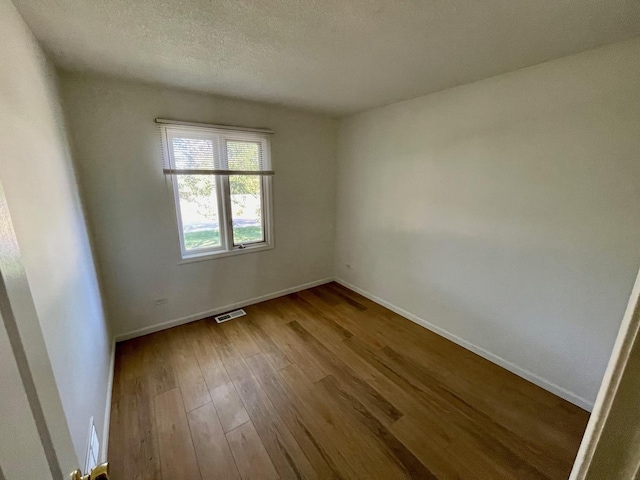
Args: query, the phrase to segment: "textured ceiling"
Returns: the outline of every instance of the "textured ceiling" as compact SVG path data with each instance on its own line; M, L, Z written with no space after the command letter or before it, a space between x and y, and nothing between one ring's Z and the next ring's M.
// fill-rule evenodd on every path
M448 88L635 36L640 34L640 0L221 0L13 0L20 12L55 62L64 69L96 72L230 96L264 101L342 115Z

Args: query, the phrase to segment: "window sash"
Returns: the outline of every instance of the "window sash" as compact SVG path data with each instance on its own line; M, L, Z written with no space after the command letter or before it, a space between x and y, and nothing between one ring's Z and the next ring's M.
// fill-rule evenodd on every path
M255 247L272 245L271 187L271 177L261 176L261 191L260 200L261 212L262 240L235 244L233 237L233 222L230 184L228 175L216 175L216 197L218 209L218 226L220 237L220 246L190 249L186 248L183 222L182 217L178 179L179 175L173 175L172 179L181 253L183 260L202 256L233 252L239 252Z
M267 243L267 229L265 213L265 206L266 202L265 191L265 185L267 182L265 178L261 176L260 187L260 219L262 230L262 239L260 240L248 242L235 243L233 232L233 216L231 210L231 203L230 183L229 176L225 176L227 180L229 189L228 201L229 209L229 232L230 244L235 248L243 249L252 245Z
M179 179L178 175L172 175L177 221L181 252L183 258L210 253L214 253L223 252L228 250L226 239L224 234L226 222L224 219L224 211L222 191L222 183L220 178L216 176L216 195L218 215L218 227L220 239L220 246L208 247L190 249L186 249L184 227L182 216L182 208L180 200Z

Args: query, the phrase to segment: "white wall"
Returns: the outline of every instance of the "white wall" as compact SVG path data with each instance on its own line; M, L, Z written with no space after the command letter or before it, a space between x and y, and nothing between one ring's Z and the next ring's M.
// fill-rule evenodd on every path
M640 261L640 39L636 39L405 102L398 103L344 119L339 125L336 276L418 317L499 362L587 408L595 399Z
M103 312L91 253L59 104L55 75L35 40L9 0L0 0L0 144L2 148L0 159L0 173L31 291L79 465L83 465L89 430L89 418L94 416L99 434L103 433L111 346Z
M172 89L91 76L61 73L61 82L65 108L69 118L81 186L84 192L103 282L107 311L117 336L141 329L146 332L161 324L307 283L333 276L335 145L335 119L262 104L226 99ZM161 147L155 117L243 126L267 127L274 130L271 148L275 176L273 180L275 249L181 265L174 203L170 185L162 174ZM167 305L156 306L153 299L167 297Z

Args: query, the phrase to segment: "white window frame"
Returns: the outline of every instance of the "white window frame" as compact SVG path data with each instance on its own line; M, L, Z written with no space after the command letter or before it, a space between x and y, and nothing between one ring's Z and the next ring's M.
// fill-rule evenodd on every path
M229 175L214 174L218 207L218 220L221 242L220 246L187 251L184 240L184 235L180 204L178 180L178 174L170 174L173 192L178 236L181 255L181 264L267 250L274 248L273 223L272 175L261 175L261 210L264 241L235 245L233 239L233 224ZM212 132L221 139L219 147L222 158L227 159L226 145L228 141L240 141L261 143L262 149L263 161L267 166L271 166L270 149L270 139L268 134L238 130L227 130L221 131L217 129L198 126L170 125L162 127L162 136L164 155L169 157L169 164L174 165L172 139L185 134L192 138L211 138Z

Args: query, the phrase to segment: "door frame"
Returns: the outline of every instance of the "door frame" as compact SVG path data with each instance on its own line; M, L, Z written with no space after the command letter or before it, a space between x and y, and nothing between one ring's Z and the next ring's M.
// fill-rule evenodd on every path
M619 388L635 342L640 342L640 271L639 271L614 345L610 359L576 458L569 480L583 480L587 478L592 461L611 411L617 393Z
M21 387L3 398L6 404L0 404L1 409L23 415L26 425L15 425L19 418L6 418L7 423L14 422L15 430L24 436L25 445L18 446L28 451L27 457L15 456L1 459L3 464L0 468L0 480L10 471L28 471L39 466L48 465L48 476L42 471L40 478L60 480L76 468L78 463L50 359L22 260L3 186L0 180L0 341L9 346L2 353L3 367L8 380ZM8 445L14 439L5 439Z

